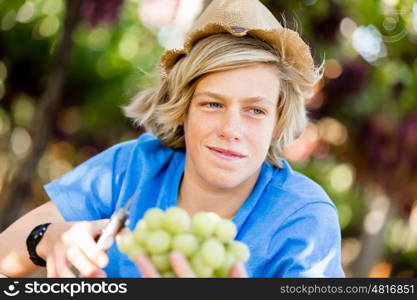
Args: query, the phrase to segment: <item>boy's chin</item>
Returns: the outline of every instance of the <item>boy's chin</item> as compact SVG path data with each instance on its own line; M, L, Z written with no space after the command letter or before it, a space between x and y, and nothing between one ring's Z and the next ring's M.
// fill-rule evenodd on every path
M243 178L236 178L236 175L232 174L231 174L226 177L213 175L212 175L210 179L208 180L212 186L216 187L218 189L229 190L237 187L243 183Z

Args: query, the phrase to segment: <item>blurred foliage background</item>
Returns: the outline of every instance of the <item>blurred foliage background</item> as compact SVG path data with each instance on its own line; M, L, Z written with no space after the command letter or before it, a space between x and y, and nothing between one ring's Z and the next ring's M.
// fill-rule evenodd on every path
M285 156L295 168L321 184L338 208L343 239L342 258L346 275L350 277L417 277L417 4L410 0L264 0L264 4L289 27L297 30L312 48L317 65L325 59L325 73L312 98L307 101L311 122L302 136L286 151ZM136 93L157 81L156 64L165 47L181 39L181 31L190 25L182 19L186 10L198 11L197 2L203 7L211 1L183 0L85 0L81 1L49 0L0 0L0 209L2 230L21 215L48 200L41 186L58 177L90 157L116 143L137 137L141 133L122 114L120 107L128 102Z

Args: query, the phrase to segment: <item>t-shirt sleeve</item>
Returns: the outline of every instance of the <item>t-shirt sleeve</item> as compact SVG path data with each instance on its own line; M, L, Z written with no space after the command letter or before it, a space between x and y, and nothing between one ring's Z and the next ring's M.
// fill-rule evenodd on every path
M66 221L94 220L106 218L109 218L114 210L115 204L119 195L128 160L131 147L134 142L126 142L114 146L89 159L61 177L43 186L51 200L55 204Z
M345 275L341 265L341 235L337 212L336 208L329 203L321 202L316 202L305 205L297 210L285 219L277 232L275 233L270 246L274 254L270 267L274 270L275 277L289 277L293 278L304 277L344 277Z

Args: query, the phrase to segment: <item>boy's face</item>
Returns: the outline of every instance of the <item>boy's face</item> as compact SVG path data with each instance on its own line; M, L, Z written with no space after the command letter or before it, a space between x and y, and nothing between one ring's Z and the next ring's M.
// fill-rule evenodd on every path
M201 181L213 187L226 189L237 187L251 179L257 178L260 168L266 157L276 124L279 89L278 76L275 67L267 64L257 64L249 66L230 70L211 73L202 78L198 83L183 123L184 127L186 148L186 171L193 176L198 176Z

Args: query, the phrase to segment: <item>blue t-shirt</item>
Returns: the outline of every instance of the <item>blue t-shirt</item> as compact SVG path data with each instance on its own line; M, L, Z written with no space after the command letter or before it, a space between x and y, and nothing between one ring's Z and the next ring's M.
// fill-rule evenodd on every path
M261 171L253 191L232 219L238 228L237 239L247 244L252 254L246 266L250 277L345 277L341 264L341 237L336 208L322 188L312 180L293 170L286 161L282 160L284 167L278 168L265 162L261 167ZM149 208L158 207L164 210L177 205L177 197L185 163L185 152L162 146L159 140L148 132L134 140L118 144L89 159L57 180L45 185L45 189L66 221L95 220L111 217L112 213L123 206L136 191L139 195L129 210L129 226L131 230ZM116 247L115 243L108 252L110 264L104 269L109 277L139 277L140 273L133 262Z

